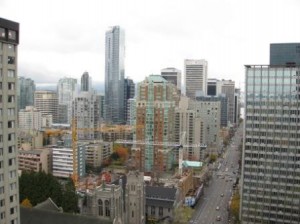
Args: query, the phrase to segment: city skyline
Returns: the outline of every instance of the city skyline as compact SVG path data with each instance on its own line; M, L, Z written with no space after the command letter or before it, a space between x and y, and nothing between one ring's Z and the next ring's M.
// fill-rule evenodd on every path
M300 2L293 0L285 1L279 0L272 3L255 1L240 1L234 0L223 2L217 0L208 2L190 1L183 3L179 1L152 1L148 4L144 1L114 1L106 2L90 1L88 5L80 1L71 2L45 1L41 2L33 0L24 2L17 0L0 2L0 13L2 17L19 22L22 29L19 51L19 76L23 76L33 79L37 83L53 83L65 76L79 79L83 71L88 71L95 82L104 82L105 33L111 26L120 25L126 31L126 55L125 64L126 70L125 77L129 76L136 82L141 81L150 74L160 74L160 70L166 67L174 67L183 71L184 59L204 59L208 61L208 78L231 79L235 81L238 88L244 81L244 64L255 64L259 63L268 64L268 50L270 43L293 42L298 42L296 38L300 36L300 30L292 28L300 25L300 16L297 12ZM255 52L265 52L259 55ZM34 14L31 9L35 9Z

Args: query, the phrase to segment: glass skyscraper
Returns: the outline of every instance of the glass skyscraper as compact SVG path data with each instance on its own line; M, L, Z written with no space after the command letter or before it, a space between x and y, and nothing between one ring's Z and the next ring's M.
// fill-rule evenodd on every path
M270 65L282 66L286 65L287 66L291 66L300 65L300 43L272 43L274 44L270 44Z
M105 122L112 124L125 124L125 101L124 76L125 71L124 68L125 46L125 38L124 31L118 26L113 26L110 30L106 32L105 61Z
M243 224L265 223L272 224L293 224L300 223L300 111L300 67L270 66L252 65L254 66L246 66L246 97L245 99L246 107L243 159L242 177L241 218Z

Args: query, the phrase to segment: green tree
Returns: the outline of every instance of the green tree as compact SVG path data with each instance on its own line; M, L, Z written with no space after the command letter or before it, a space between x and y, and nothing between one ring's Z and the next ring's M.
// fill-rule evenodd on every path
M191 218L193 213L193 209L190 207L180 206L182 207L179 207L175 209L174 224L184 224L188 223Z
M35 172L23 172L19 180L20 201L21 203L24 199L28 198L33 206L44 201L48 198L51 197L54 202L59 206L61 206L62 190L61 186L57 179L50 174L47 174L43 172L33 173Z
M235 220L238 220L239 218L240 202L240 197L238 192L237 192L233 195L232 200L230 206L230 210L232 214L235 218Z
M62 204L62 209L63 207L64 212L73 213L77 213L78 211L78 196L77 196L75 187L74 183L71 178L67 181L67 182L64 188Z
M211 154L210 157L210 163L212 163L216 161L217 157L217 155L215 154Z

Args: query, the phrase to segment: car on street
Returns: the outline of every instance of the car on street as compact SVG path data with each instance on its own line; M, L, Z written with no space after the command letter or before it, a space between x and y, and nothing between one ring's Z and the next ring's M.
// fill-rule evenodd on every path
M221 216L217 216L216 219L216 221L221 221Z
M218 205L216 208L217 211L221 209L220 208Z
M219 196L224 197L224 194L223 193Z

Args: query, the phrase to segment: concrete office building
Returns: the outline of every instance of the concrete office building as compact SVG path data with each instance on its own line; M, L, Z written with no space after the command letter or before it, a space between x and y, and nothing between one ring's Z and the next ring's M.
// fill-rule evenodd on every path
M1 122L0 135L0 223L15 224L20 224L19 209L19 203L18 176L17 151L16 147L17 143L16 129L17 123L17 89L16 87L18 78L17 73L18 46L19 40L19 24L15 22L0 18L0 79L1 83L0 87L0 118Z
M61 178L68 178L72 176L73 174L73 150L71 146L71 140L67 140L69 141L63 142L55 147L52 148L52 172L53 176ZM85 174L85 145L81 144L78 144L77 153L77 171L78 177L83 177Z
M171 83L175 85L180 92L181 90L181 71L179 69L173 68L166 68L161 70L161 76L166 80Z
M19 111L18 115L19 119L19 129L22 130L41 130L42 126L42 113L32 106L26 106L26 108Z
M36 91L36 87L34 81L29 78L21 77L19 77L18 80L18 90L17 88L18 96L18 111L22 109L25 109L26 106L33 106L34 104L34 92Z
M196 60L186 59L184 63L185 82L186 94L189 98L193 99L197 96L206 95L207 91L207 68L208 64L207 61L203 60Z
M75 96L77 92L77 79L64 77L58 81L57 90L59 108L58 106L59 114L58 112L59 119L58 123L66 123L71 124L72 120L72 101Z
M300 64L300 43L272 43L274 44L270 44L270 65L273 66L299 66Z
M44 115L52 115L53 123L58 123L58 100L57 93L52 91L35 91L34 98L34 107Z
M200 147L201 140L201 136L203 136L203 133L201 133L204 124L202 118L198 117L195 110L189 108L189 103L190 99L185 96L181 96L179 103L179 105L176 109L175 122L175 142L181 143L179 142L183 141L183 144L192 146L187 148L184 148L183 159L188 160L195 160L199 161L201 159ZM184 131L185 133L185 137L183 140L182 138ZM194 147L197 143L199 146ZM178 154L176 151L176 157Z
M108 159L109 159L113 151L113 143L111 142L95 141L97 142L86 144L86 153L85 151L86 159L86 164L87 164L95 168L99 167L104 163L102 162Z
M110 30L106 32L105 53L105 119L106 123L113 124L125 124L125 99L124 92L125 94L124 82L125 68L124 70L125 47L125 35L123 30L118 26L113 26Z
M299 89L300 77L300 67L277 67L258 65L246 65L245 102L245 108L244 137L242 167L242 181L240 215L242 223L248 224L261 223L296 224L300 223L300 212L299 208L300 200L300 195L299 191L300 187L300 136L299 132L300 126L299 111L300 97Z
M220 143L219 134L220 129L221 107L221 102L212 100L212 97L198 97L197 96L196 101L190 101L190 108L194 110L196 112L196 116L201 118L202 122L203 120L203 124L201 127L201 135L200 141L201 143L206 145L210 148L218 149Z

